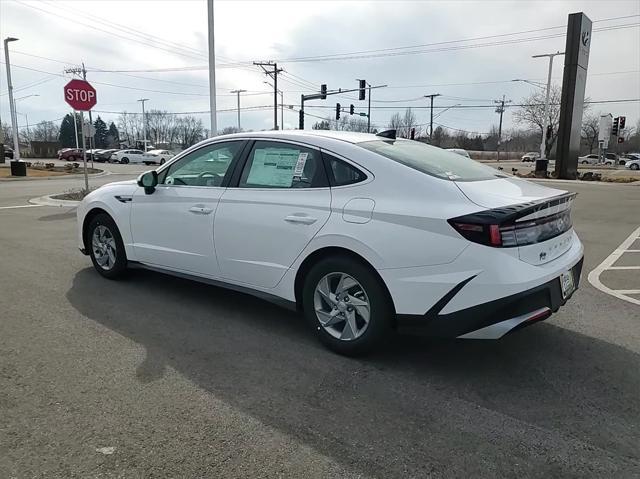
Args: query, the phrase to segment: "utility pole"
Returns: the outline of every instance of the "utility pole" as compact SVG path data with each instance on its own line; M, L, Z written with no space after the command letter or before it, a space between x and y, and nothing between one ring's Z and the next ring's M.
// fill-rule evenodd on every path
M278 114L277 110L278 102L278 97L277 78L278 74L284 70L282 69L278 69L277 64L271 61L267 62L253 62L254 65L259 66L263 69L265 74L271 78L273 78L274 84L273 83L274 91L274 130L278 130ZM270 67L274 70L269 70L265 67Z
M145 106L145 102L150 100L149 99L144 98L142 99L136 100L142 103L142 116L143 136L144 150L146 153L147 149L147 130L146 125Z
M440 94L432 94L428 95L424 95L425 98L429 98L430 100L430 128L429 139L430 143L432 141L433 127L433 109L434 97L440 96Z
M506 103L511 103L511 100L505 100L505 96L504 94L501 100L494 100L494 103L501 105L495 109L496 112L500 114L499 127L498 133L497 148L497 160L499 163L500 159L499 153L500 155L501 137L502 130L503 114L505 110L504 106Z
M237 127L240 132L241 129L240 106L240 95L242 92L246 92L248 90L240 89L236 89L238 90L233 90L229 92L232 93L236 93L237 95Z
M8 37L4 39L4 51L6 68L9 99L11 120L12 124L12 132L14 147L14 156L13 161L16 162L20 161L20 155L18 133L17 120L13 95L13 89L10 66L9 52L8 43L19 40L16 38Z
M548 57L549 59L548 78L546 92L546 96L544 114L544 123L540 148L540 160L546 160L546 133L550 123L549 114L550 93L552 73L553 63L554 57L558 55L563 55L566 53L557 51L556 53L543 54L531 56L534 58Z
M210 131L210 137L213 137L217 135L217 123L216 100L215 57L214 26L214 7L213 0L207 0L208 18L208 36L209 70L210 110L210 120L211 124Z

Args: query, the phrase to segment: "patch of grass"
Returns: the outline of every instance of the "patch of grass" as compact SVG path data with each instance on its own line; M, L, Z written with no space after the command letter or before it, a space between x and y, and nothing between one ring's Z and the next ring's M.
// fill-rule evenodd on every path
M61 194L56 195L52 195L51 198L56 199L63 200L76 201L80 201L92 191L96 188L90 188L87 190L83 188L79 188L75 189L68 190Z

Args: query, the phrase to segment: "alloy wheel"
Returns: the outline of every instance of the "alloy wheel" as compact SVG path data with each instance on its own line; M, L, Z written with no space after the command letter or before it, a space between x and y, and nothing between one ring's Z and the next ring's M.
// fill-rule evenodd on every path
M99 225L93 230L92 241L92 249L96 263L104 270L108 270L112 269L116 261L116 243L112 233L105 225Z
M369 324L371 309L369 299L362 285L353 277L345 273L333 272L324 276L317 284L314 293L314 304L316 316L322 328L334 338L345 341L351 341L363 336Z

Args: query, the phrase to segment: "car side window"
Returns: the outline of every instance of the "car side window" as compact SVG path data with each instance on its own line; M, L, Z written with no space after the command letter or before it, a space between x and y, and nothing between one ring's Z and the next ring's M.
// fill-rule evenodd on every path
M329 173L332 186L340 186L354 184L363 181L367 178L365 174L353 166L329 154L323 153L323 155L329 167Z
M327 177L322 162L320 151L293 144L271 141L256 141L248 157L242 172L238 186L242 188L313 188L329 186Z
M194 186L203 186L216 187L221 185L233 160L240 155L244 142L240 141L219 143L206 146L190 153L168 167L164 174L159 178L159 183L167 185Z

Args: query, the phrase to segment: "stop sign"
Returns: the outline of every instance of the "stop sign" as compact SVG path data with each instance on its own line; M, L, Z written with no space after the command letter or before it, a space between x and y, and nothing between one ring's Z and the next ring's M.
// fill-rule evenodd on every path
M97 104L96 90L87 82L83 80L74 79L64 86L64 94L65 100L74 110L81 111L87 111Z

